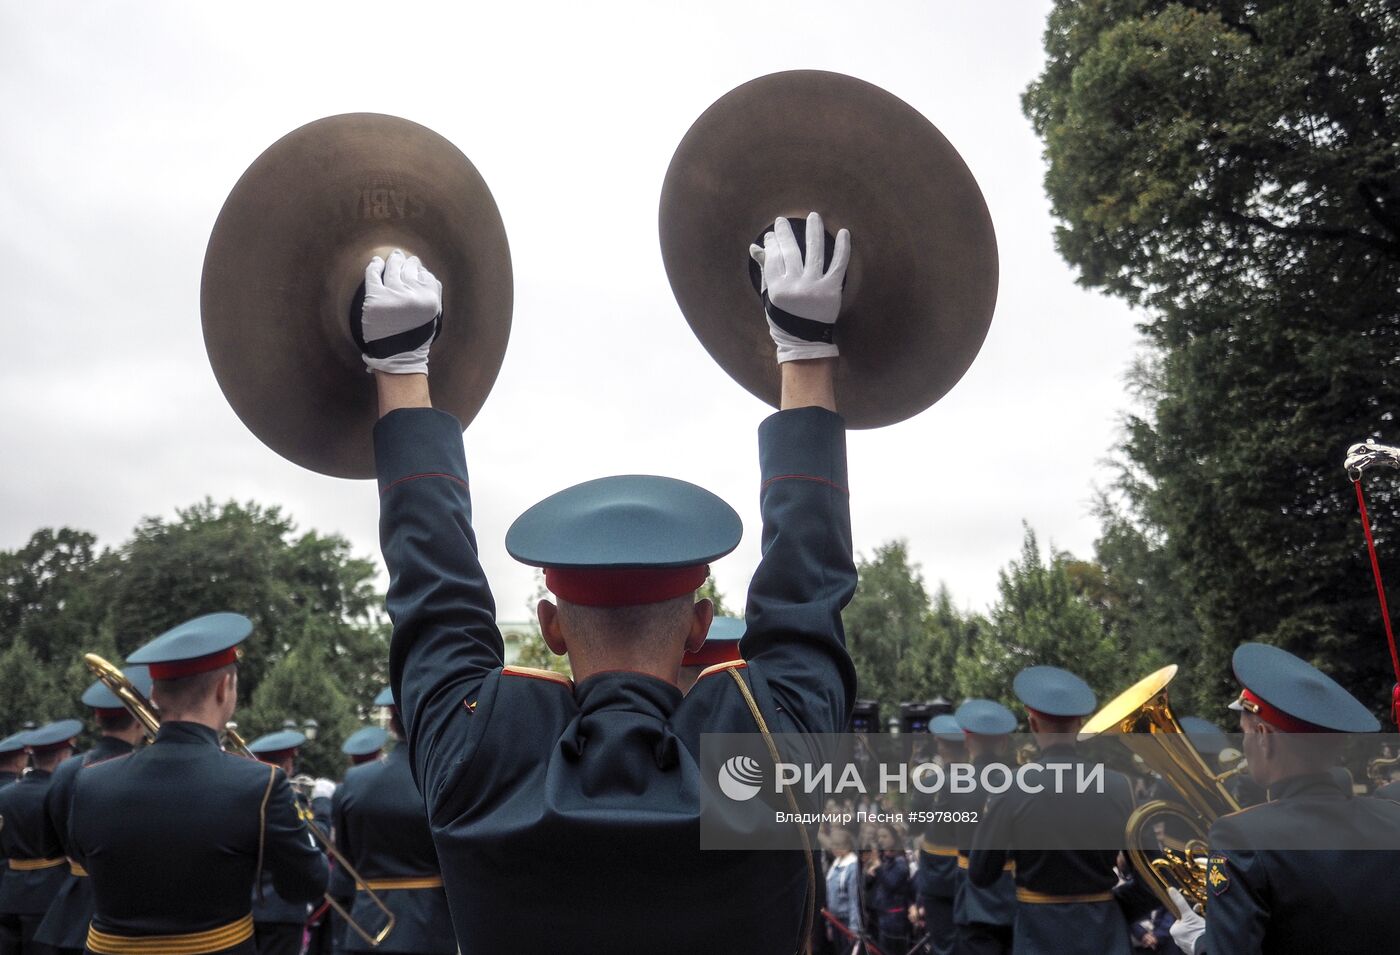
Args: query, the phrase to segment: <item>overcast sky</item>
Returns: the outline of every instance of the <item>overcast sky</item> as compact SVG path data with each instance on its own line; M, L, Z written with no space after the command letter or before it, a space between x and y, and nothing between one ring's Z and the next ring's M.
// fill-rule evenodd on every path
M397 114L435 129L467 154L491 187L508 231L516 279L512 338L495 390L465 437L482 555L503 619L523 619L533 575L504 554L504 530L521 511L550 492L602 474L642 471L687 478L720 494L741 512L746 532L739 551L714 566L723 593L738 606L759 556L755 426L769 412L711 362L680 315L664 275L655 226L660 187L672 152L693 120L724 92L761 74L800 67L843 71L881 86L918 108L955 144L981 184L998 233L1002 279L996 316L977 362L949 396L913 420L849 437L855 543L860 552L905 537L930 586L945 580L960 606L983 609L995 596L997 570L1018 553L1023 519L1054 545L1088 556L1098 527L1088 508L1129 401L1123 378L1137 346L1133 314L1123 304L1079 288L1054 250L1040 145L1020 111L1019 94L1041 68L1046 1L989 6L947 2L638 2L453 4L52 2L0 2L0 239L6 265L0 310L0 550L20 546L36 528L70 524L117 545L144 515L168 515L206 496L282 504L304 529L341 533L378 561L375 487L307 472L266 450L223 400L204 353L199 314L200 268L211 227L233 183L264 148L292 129L323 116L360 110Z

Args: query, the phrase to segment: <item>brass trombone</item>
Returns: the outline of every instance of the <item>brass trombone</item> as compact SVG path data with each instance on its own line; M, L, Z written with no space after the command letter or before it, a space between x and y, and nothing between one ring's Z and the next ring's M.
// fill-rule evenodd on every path
M348 910L328 894L324 898L331 908L369 945L377 946L388 936L395 923L395 916L323 830L313 820L307 819L307 824L313 836L348 876L352 878L357 889L363 890L368 900L386 916L385 926L372 935L352 918ZM160 725L160 718L151 702L128 680L121 670L97 654L89 653L84 655L84 662L97 678L113 692L132 716L140 722L148 740L154 740ZM251 759L257 759L231 724L224 729L228 750Z
M1126 824L1126 852L1146 884L1169 911L1177 911L1167 891L1176 887L1194 909L1202 912L1209 894L1207 889L1209 828L1217 818L1241 809L1223 781L1245 769L1243 762L1228 772L1217 774L1200 755L1169 706L1167 688L1179 669L1174 663L1148 675L1107 704L1087 722L1078 736L1081 741L1103 734L1115 735L1156 774L1171 784L1183 801L1152 800L1135 809ZM1166 817L1181 819L1195 835L1186 840L1161 839L1159 858L1149 858L1142 845L1149 821Z

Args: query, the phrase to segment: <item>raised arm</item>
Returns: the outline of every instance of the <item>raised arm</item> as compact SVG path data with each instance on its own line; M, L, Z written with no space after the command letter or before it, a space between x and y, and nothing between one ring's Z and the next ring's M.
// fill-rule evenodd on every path
M742 654L768 687L776 707L787 715L779 729L831 733L845 730L855 694L855 670L845 649L841 612L854 594L857 578L852 554L844 422L836 413L834 386L836 347L832 330L840 308L841 289L851 241L844 229L837 237L831 267L824 270L824 231L818 214L808 217L805 261L786 218L777 220L763 247L750 250L763 267L763 298L781 372L781 410L760 425L761 504L763 556L750 587Z
M478 558L460 424L453 416L432 409L427 374L428 351L441 323L441 285L421 263L396 251L386 262L374 258L367 269L361 335L367 365L374 371L381 415L374 436L381 505L381 547L390 576L386 605L394 627L390 658L390 680L406 730L416 779L443 778L428 767L460 761L468 744L475 696L486 675L503 664L503 644L495 622L495 605Z

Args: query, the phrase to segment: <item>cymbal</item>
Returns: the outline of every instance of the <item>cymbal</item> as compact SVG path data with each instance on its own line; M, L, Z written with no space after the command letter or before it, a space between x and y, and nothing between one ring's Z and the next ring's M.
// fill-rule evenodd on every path
M509 336L513 296L511 258L502 219L487 185L471 162L450 142L424 126L393 116L360 112L323 118L292 131L263 152L236 183L216 220L205 256L201 292L202 325L209 359L221 389L241 420L270 448L299 465L334 477L374 477L372 429L377 417L375 388L350 333L350 310L370 258L396 248L418 256L443 284L444 326L430 353L433 405L454 414L464 426L478 413L499 371Z
M659 216L661 246L668 279L687 322L710 355L750 393L777 407L781 383L759 297L751 281L748 250L780 215L797 218L818 210L830 235L845 227L852 232L852 255L836 331L838 407L851 428L879 428L919 413L947 393L965 373L982 345L994 311L998 280L997 248L991 218L975 179L953 146L924 116L884 89L846 75L819 71L790 71L757 78L731 91L709 107L689 129L675 152L663 184Z

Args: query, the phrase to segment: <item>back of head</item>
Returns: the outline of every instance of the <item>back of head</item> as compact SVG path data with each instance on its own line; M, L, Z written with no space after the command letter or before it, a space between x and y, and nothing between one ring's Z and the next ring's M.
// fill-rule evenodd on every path
M152 700L160 710L162 720L187 720L201 722L208 718L216 707L215 694L224 677L234 672L236 665L231 663L211 670L173 679L158 679L153 682Z
M692 593L658 602L618 607L587 606L560 599L558 605L558 625L575 673L585 675L593 672L616 670L674 674L679 668L687 640L692 633L696 604Z

